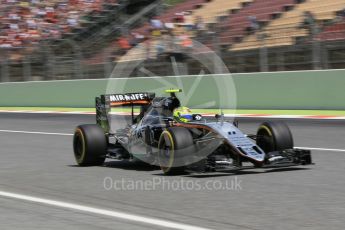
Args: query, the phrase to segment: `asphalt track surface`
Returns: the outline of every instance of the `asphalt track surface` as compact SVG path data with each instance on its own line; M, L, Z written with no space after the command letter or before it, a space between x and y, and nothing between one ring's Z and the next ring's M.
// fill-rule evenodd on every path
M13 114L0 113L0 168L0 229L166 229L152 221L138 221L65 207L5 196L1 193L19 194L117 212L146 217L181 224L180 229L192 229L192 226L213 229L314 229L344 229L345 223L345 152L337 151L313 151L313 159L316 165L286 170L252 170L234 174L208 174L165 177L158 168L150 167L134 162L107 162L105 166L84 168L76 166L72 151L72 136L55 133L72 134L76 125L86 123L94 123L94 115ZM345 121L301 120L286 120L294 135L296 146L337 149L345 149ZM250 119L240 119L240 129L253 134L262 120ZM139 185L135 190L129 186L133 181L154 181L159 184L155 187L149 186L145 189ZM114 182L124 180L124 184L110 189L111 181L105 187L104 182L105 178ZM41 133L14 133L8 131L24 131ZM217 181L217 187L212 185L205 188L206 184L210 185L213 181ZM181 189L182 183L189 183L188 188ZM233 187L228 185L237 181L239 186Z

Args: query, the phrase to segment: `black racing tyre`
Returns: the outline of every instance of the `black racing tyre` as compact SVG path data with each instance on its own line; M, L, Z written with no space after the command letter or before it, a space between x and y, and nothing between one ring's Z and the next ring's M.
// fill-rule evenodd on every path
M107 148L107 142L106 137L102 128L94 123L89 125L81 125L76 128L74 135L73 143L74 153L76 161L79 166L95 166L102 165L105 160Z
M278 151L286 149L291 149L294 147L293 138L291 132L289 128L285 123L281 122L273 122L269 121L271 122L265 122L260 125L257 132L257 139L256 141L258 146L263 149L266 153L274 151Z
M163 131L159 139L158 147L159 151L158 157L160 166L165 175L177 175L185 173L185 158L193 151L194 147L193 139L192 135L188 129L181 127L170 127Z

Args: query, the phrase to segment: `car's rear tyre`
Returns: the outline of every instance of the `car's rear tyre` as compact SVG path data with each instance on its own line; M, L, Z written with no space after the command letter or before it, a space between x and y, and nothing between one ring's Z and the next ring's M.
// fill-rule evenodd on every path
M293 138L291 132L289 128L285 123L281 122L263 122L259 127L257 133L257 139L256 141L258 146L263 149L266 153L270 152L283 150L286 149L291 149L294 147Z
M188 129L181 127L171 127L163 131L159 139L158 147L159 151L158 157L160 166L164 174L169 175L177 175L185 173L185 158L190 154L194 144L192 135Z
M93 124L88 125L81 125L76 128L73 141L74 154L76 161L79 166L95 166L102 165L105 160L107 148L107 144L106 137L103 130L100 126Z

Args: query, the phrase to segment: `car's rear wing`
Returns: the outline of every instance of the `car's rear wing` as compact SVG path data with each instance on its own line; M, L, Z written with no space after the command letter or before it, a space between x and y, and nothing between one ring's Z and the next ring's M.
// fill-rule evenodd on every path
M110 112L112 107L132 107L132 120L134 120L134 106L146 106L150 104L156 95L153 93L127 93L125 94L112 94L102 95L96 98L96 117L97 123L103 128L106 133L110 131Z
M126 94L115 94L105 95L101 95L101 100L103 96L104 97L104 101L110 104L111 107L124 106L138 106L150 104L155 95L154 93L128 93Z

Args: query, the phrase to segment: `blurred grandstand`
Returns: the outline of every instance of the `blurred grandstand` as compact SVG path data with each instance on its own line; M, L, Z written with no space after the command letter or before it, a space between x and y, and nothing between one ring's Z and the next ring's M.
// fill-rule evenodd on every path
M0 57L1 81L51 80L58 79L101 78L109 76L116 63L140 61L145 68L159 75L173 75L172 70L169 66L169 57L175 57L184 64L187 74L198 74L201 68L196 61L182 55L190 49L196 41L206 45L223 59L231 72L283 71L336 68L345 68L345 0L195 0L149 0L145 1L131 0L1 0L0 13ZM205 49L200 49L199 52L210 52ZM141 73L131 73L135 76L141 76Z

